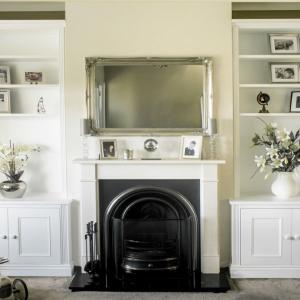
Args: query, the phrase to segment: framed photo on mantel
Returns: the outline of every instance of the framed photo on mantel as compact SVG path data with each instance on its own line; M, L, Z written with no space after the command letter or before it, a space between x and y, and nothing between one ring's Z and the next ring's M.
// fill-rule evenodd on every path
M202 146L202 136L183 136L182 139L182 153L181 157L185 159L199 159L201 158Z
M102 140L100 141L101 149L101 159L117 159L117 142L115 139L112 139L108 140Z

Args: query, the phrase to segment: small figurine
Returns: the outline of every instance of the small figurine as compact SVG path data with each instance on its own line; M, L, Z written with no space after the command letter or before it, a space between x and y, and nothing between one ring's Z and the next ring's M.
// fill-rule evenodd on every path
M257 96L257 101L261 106L262 104L262 109L258 112L261 113L268 113L270 112L266 109L266 105L267 107L269 100L270 102L270 96L268 94L260 92Z
M43 97L40 97L37 105L37 112L40 113L46 113L46 110L44 106L44 101Z

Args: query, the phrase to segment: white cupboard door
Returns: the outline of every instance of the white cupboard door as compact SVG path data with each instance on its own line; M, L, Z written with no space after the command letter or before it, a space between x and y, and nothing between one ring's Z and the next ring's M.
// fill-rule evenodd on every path
M7 212L8 214L7 208L0 208L0 257L3 257L8 258L8 223Z
M294 239L292 245L292 264L295 265L300 265L300 209L293 209L292 214L292 234Z
M244 265L262 266L289 265L291 264L291 249L292 245L291 224L291 219L292 213L290 209L263 209L242 209L241 214L241 264Z
M16 264L59 264L61 255L60 216L60 212L59 208L9 208L8 212L9 220L9 245L10 262Z

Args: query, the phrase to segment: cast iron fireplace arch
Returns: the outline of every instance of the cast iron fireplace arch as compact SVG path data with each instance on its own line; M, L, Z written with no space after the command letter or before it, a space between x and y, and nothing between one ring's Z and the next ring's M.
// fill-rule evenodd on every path
M131 207L144 200L143 196L146 197L150 197L151 201L160 201L167 205L173 213L179 217L176 207L180 208L180 213L185 215L185 217L189 217L191 221L191 229L192 271L198 270L198 247L199 243L198 230L198 218L194 208L187 198L178 192L167 188L151 186L139 186L130 188L121 193L112 200L105 211L104 222L104 234L105 266L106 270L108 270L108 263L110 250L111 226L111 220L114 215L119 212L121 214L121 218L125 218L128 211L130 211Z

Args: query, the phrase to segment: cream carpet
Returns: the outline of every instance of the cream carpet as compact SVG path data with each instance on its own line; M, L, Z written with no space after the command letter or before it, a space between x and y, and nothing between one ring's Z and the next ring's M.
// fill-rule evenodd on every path
M216 300L220 299L225 300L229 299L236 300L300 300L300 279L283 279L239 280L232 281L232 290L226 293L215 294L213 293L125 293L97 292L81 292L73 293L68 290L68 285L71 279L61 278L23 278L26 282L29 288L30 295L29 300L95 300L93 299L102 300L182 300Z

